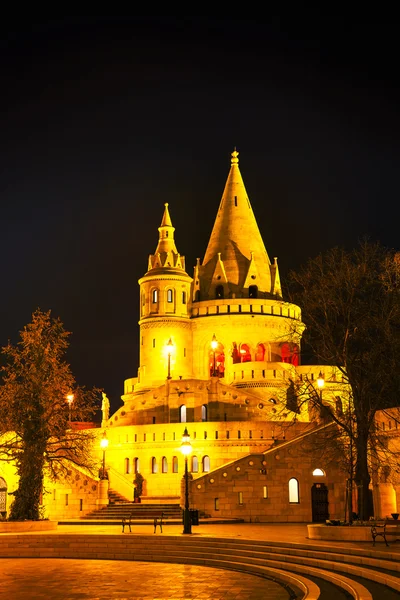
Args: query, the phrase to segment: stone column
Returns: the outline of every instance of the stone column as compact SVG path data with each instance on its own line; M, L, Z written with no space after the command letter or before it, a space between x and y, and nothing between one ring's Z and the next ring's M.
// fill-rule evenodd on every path
M108 479L102 479L99 481L98 494L98 499L96 500L96 504L101 506L109 504L109 500L108 495L109 484Z
M396 509L396 495L395 490L392 483L385 483L381 482L374 486L374 508L375 516L379 516L383 518L387 516L391 517L391 513L397 512Z

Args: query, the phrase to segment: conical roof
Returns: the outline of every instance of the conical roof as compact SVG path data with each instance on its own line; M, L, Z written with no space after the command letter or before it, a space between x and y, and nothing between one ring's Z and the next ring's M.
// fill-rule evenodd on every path
M231 155L231 166L215 222L201 268L201 273L203 280L203 291L207 292L213 281L215 269L223 266L230 294L239 297L246 294L244 288L249 287L249 283L257 287L259 292L273 295L271 275L271 264L252 209L239 168L238 153L235 148Z
M177 250L174 238L175 229L172 225L167 202L164 206L164 211L160 227L158 228L159 236L158 244L154 254L149 256L148 273L157 270L169 271L174 270L185 271L185 261L184 256L181 256Z

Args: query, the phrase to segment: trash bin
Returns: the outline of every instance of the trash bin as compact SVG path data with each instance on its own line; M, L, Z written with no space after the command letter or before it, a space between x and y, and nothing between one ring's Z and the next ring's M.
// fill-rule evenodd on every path
M199 511L196 509L190 509L191 524L195 526L197 525L198 527L199 523Z

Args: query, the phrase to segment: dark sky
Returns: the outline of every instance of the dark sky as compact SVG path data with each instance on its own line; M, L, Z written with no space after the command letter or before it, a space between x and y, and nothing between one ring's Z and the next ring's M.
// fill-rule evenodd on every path
M338 17L311 19L303 13L288 19L276 16L265 19L213 19L209 17L65 17L52 20L4 20L1 27L0 97L1 301L0 346L12 341L37 307L51 310L73 334L68 358L79 384L105 388L115 409L119 404L125 378L136 376L138 364L138 279L146 272L148 255L156 249L164 202L169 202L178 250L185 255L190 276L197 257L203 258L230 166L230 152L237 146L242 175L270 257L278 256L282 276L324 250L339 244L351 248L365 235L397 249L399 242L399 162L400 138L398 24Z

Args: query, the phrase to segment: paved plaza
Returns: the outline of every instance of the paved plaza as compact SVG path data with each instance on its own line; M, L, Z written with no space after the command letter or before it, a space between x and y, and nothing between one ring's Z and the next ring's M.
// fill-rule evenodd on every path
M0 562L0 598L10 600L42 599L61 600L211 600L289 600L290 596L285 586L272 580L234 571L219 569L196 565L112 560L87 560L56 558L3 558ZM315 545L315 541L307 539L307 526L302 524L210 524L193 527L192 538L223 537L297 543ZM73 535L78 534L121 534L121 525L74 525L59 525L58 531L42 532L41 535L50 536L60 533ZM165 524L162 535L159 531L153 537L182 535L182 526ZM150 523L132 526L132 532L124 535L131 536L152 533L153 527ZM400 544L396 543L389 546L379 545L379 551L400 554ZM372 544L346 543L346 547L369 548ZM340 544L329 542L318 542L319 547L326 545L340 549ZM350 597L339 593L334 600Z
M200 566L122 561L59 559L2 559L0 567L0 598L15 600L39 599L52 600L179 600L187 599L210 600L288 600L288 593L278 583L246 574Z

